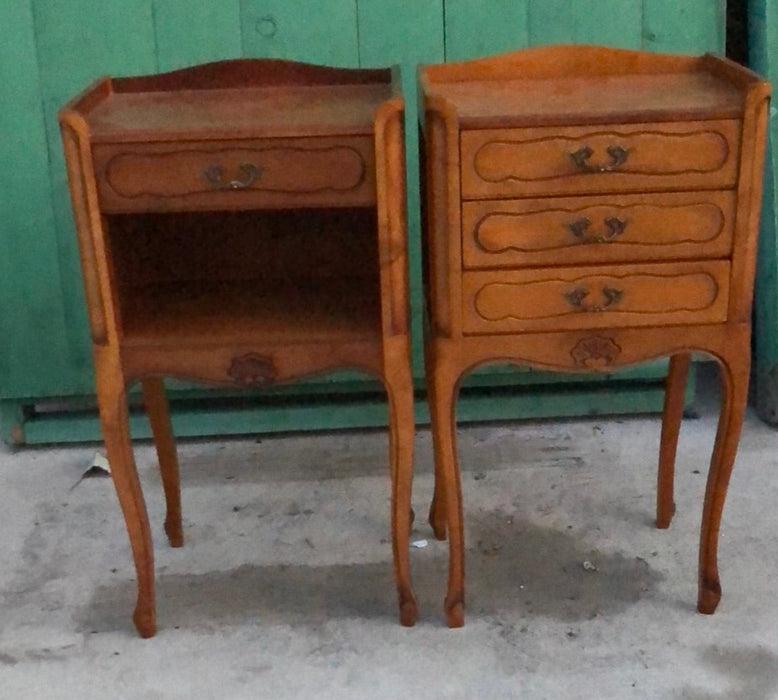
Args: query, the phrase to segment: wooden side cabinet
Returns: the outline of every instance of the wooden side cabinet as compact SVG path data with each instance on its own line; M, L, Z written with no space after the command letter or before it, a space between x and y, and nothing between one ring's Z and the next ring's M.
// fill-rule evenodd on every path
M149 524L128 433L127 385L140 380L158 454L167 503L166 531L172 546L182 545L179 470L161 377L176 377L244 387L265 386L338 368L359 368L384 381L390 406L391 518L395 571L402 624L412 625L417 614L409 577L408 550L414 421L409 349L402 93L397 74L387 70L340 70L274 60L236 60L203 65L162 75L100 80L61 111L60 120L88 305L103 434L137 569L138 597L134 620L142 637L155 633L153 556Z
M568 371L610 370L654 358L670 356L659 463L657 526L667 528L673 513L673 469L689 355L698 350L712 355L721 365L723 407L708 479L702 520L698 609L712 614L721 596L717 560L719 524L746 403L750 361L751 313L769 85L747 69L715 56L679 57L583 46L531 49L475 61L421 68L419 75L424 142L428 217L425 241L427 298L430 318L426 360L436 460L436 488L429 518L436 534L450 539L450 571L446 610L450 626L464 624L464 549L461 493L455 442L455 404L461 376L486 361L511 361L538 368Z

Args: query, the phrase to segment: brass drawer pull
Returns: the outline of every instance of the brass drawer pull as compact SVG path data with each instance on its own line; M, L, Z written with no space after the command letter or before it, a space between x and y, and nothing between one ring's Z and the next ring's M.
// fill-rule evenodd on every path
M591 219L584 217L568 224L567 228L574 237L583 244L604 243L611 241L625 231L628 221L615 217L609 217L603 220L607 231L603 234L586 235L591 225Z
M610 158L610 162L604 165L593 165L588 162L594 153L593 149L587 145L578 150L569 154L569 156L578 170L587 173L602 173L615 171L626 162L629 154L628 150L620 146L609 146L605 149Z
M243 163L238 166L238 179L224 181L224 168L220 165L215 164L210 166L202 172L207 181L214 186L214 189L246 189L262 176L262 168L253 164L247 163Z
M585 299L589 296L589 290L584 287L578 287L571 291L565 293L565 297L570 304L576 311L585 312L602 312L617 304L623 297L625 291L615 288L606 286L602 288L602 296L604 300L602 304L590 304L585 303Z

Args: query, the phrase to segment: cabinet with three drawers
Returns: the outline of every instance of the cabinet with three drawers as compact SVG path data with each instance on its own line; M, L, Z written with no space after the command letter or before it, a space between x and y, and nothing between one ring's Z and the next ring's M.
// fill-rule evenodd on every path
M670 357L660 450L657 507L657 526L668 527L673 511L673 469L689 358L695 350L710 354L720 363L724 390L721 422L708 480L701 535L699 610L712 613L720 596L716 552L719 523L745 405L749 371L751 306L769 85L745 68L714 56L682 57L582 46L531 49L474 61L419 69L428 217L425 236L426 294L429 312L427 369L436 457L436 489L429 517L438 537L450 536L451 567L446 609L451 626L463 624L463 524L454 430L456 397L461 377L480 364L498 361L560 371L610 370L661 357Z

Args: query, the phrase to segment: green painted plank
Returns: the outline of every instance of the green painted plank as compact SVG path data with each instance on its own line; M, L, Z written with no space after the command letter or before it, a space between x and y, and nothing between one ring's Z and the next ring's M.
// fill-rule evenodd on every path
M623 48L640 49L642 41L641 34L643 0L575 0L572 7L574 35L570 38L577 44L595 44Z
M641 47L641 28L643 0L499 0L487 3L473 3L466 0L446 0L446 60L460 60L518 49L530 45L576 43L584 43L633 48Z
M266 404L243 405L216 411L206 405L191 407L191 401L180 405L173 403L171 412L174 434L178 437L225 436L289 431L291 426L304 431L383 426L387 421L387 409L385 399L377 397L371 400L353 401L322 401L288 404L273 402ZM41 415L25 423L24 436L27 444L82 442L100 442L102 438L98 418L95 412ZM130 428L133 439L147 439L151 436L148 422L143 411L132 411L130 417Z
M358 0L358 16L360 67L376 67L400 64L406 107L405 124L407 177L409 285L412 343L412 357L414 376L423 377L423 303L421 261L420 184L419 178L416 68L418 64L444 61L443 0L416 0L412 12L408 12L405 0Z
M357 34L357 11L356 0L317 0L316 4L305 0L241 0L241 23L244 55L252 57L284 58L326 65L356 67L359 61Z
M457 407L457 421L461 424L472 422L507 420L535 420L549 418L597 416L656 413L661 412L664 399L664 386L660 384L633 385L605 386L590 385L586 388L548 391L530 391L519 393L506 393L498 391L463 393ZM688 390L686 397L687 404L692 400Z
M0 191L0 393L3 398L83 391L69 354L61 288L59 282L59 265L49 173L46 127L40 93L39 67L36 54L33 16L29 2L2 2L0 6L0 26L4 29L0 46L0 104L2 108L2 131L0 135L0 161L6 176Z
M443 0L414 0L413 11L409 13L407 0L358 0L359 53L361 67L371 67L401 64L414 67L420 63L439 62L443 60ZM410 83L407 87L416 87Z
M778 239L778 225L775 208L778 197L775 174L778 170L774 156L767 159L765 166L765 183L761 217L754 308L754 382L756 409L761 418L770 423L778 423ZM778 139L774 136L771 140L771 156L775 149Z
M481 387L488 386L499 387L512 386L518 389L525 386L540 385L551 386L556 385L593 383L597 381L605 383L610 382L618 383L641 382L656 380L663 380L667 373L668 362L665 358L644 363L637 366L608 373L599 374L595 377L588 373L543 372L508 364L486 365L466 376L462 383L462 387Z
M493 0L489 2L474 3L469 0L445 0L445 55L447 61L459 61L516 50L529 45L529 7L528 0Z
M778 423L778 210L778 111L774 102L771 108L765 173L754 312L755 352L754 365L757 412L762 419L771 423ZM748 4L748 32L749 59L752 67L776 84L778 80L778 3L774 0L750 0Z
M529 13L528 17L529 41L532 46L551 44L563 44L570 43L574 35L573 12L574 0L529 0Z
M58 280L61 287L64 320L67 330L67 348L58 348L57 352L68 352L73 370L78 374L81 392L92 390L92 364L76 238L73 226L57 117L57 111L64 103L100 75L116 75L155 72L156 62L151 0L127 0L122 3L95 3L90 0L69 0L65 3L54 0L37 0L33 5L42 101L46 128L53 208L55 213L58 268L39 270L49 280Z
M643 0L643 48L658 52L696 54L707 52L723 53L725 45L726 11L726 0Z
M156 66L152 0L125 0L121 3L96 3L91 0L36 0L33 4L42 85L45 100L57 102L56 107L96 78L104 74L123 75L154 71ZM47 112L47 121L55 115Z
M215 2L208 0L155 0L153 5L158 71L166 71L197 64L242 56L240 0L222 0Z
M387 423L386 402L383 395L354 401L341 398L321 399L303 403L257 402L214 411L207 405L199 405L195 402L172 402L172 417L174 432L178 437L221 436L286 432L292 424L296 430L331 430L335 429L384 427ZM519 420L600 415L611 415L661 412L664 393L662 382L648 383L616 383L604 385L559 386L542 390L536 387L531 391L519 391L496 388L462 390L457 406L457 420L461 423L504 420ZM38 444L101 441L98 417L92 412L36 415L24 424L24 439L28 445ZM130 422L133 439L146 439L151 436L148 423L142 411L132 411ZM429 424L427 402L418 398L415 407L415 418L418 425ZM693 399L693 386L692 382L687 389L687 404Z

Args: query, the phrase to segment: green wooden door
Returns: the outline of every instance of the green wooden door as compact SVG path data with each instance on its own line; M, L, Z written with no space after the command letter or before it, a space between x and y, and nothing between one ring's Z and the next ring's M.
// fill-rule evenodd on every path
M422 311L415 74L415 64L468 58L532 45L559 42L581 42L694 53L723 50L724 0L380 0L105 0L12 0L0 3L0 102L3 106L0 154L7 178L0 191L0 402L3 436L6 441L28 442L94 439L100 435L92 406L93 378L84 302L56 117L60 105L100 74L125 75L169 70L206 61L243 56L278 57L343 66L402 65L407 97L408 190L414 370L422 389ZM178 434L213 434L382 424L385 420L384 400L373 384L352 375L342 375L267 392L236 403L200 402L207 392L181 389L173 412ZM470 379L459 412L464 420L504 417L570 415L600 411L654 410L661 402L660 370L648 368L598 382L535 373L487 372ZM148 434L143 419L135 423L136 435ZM426 419L425 405L419 402L418 418Z

